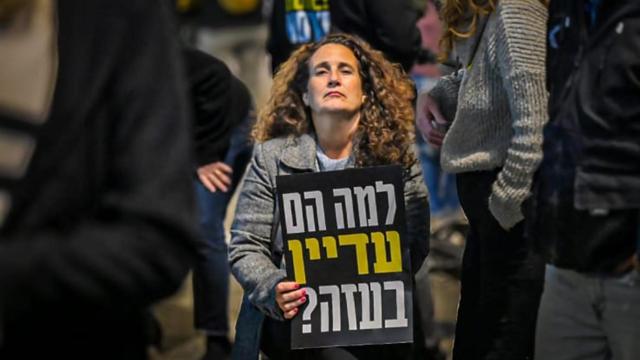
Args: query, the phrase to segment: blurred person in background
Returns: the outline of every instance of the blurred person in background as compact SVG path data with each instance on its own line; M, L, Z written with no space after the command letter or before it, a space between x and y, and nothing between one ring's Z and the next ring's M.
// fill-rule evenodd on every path
M440 223L444 220L456 216L460 207L455 185L455 175L442 171L440 164L440 153L439 148L429 145L421 136L417 136L416 140L424 177L430 193L430 208L433 221ZM423 6L424 12L417 22L417 26L421 34L422 48L426 50L422 54L437 54L441 53L439 43L443 33L443 27L438 13L438 9L434 0L427 0ZM411 70L411 76L416 84L416 92L423 93L430 91L442 74L442 72L449 73L455 69L437 63L436 55L423 59L418 59L419 63L415 64Z
M382 54L356 38L342 34L332 34L321 41L301 47L281 67L275 77L271 100L260 116L252 133L257 143L237 205L229 254L232 272L246 292L237 325L236 340L233 351L234 359L256 359L260 349L271 359L411 359L413 349L411 344L327 348L291 351L290 346L290 329L288 320L297 315L299 307L307 300L303 290L295 282L287 281L281 254L283 245L275 212L276 176L388 164L402 165L404 169L404 193L411 262L414 274L420 267L428 253L429 217L427 193L413 150L413 88L407 76L397 67L385 60Z
M267 28L264 21L263 8L263 0L172 0L176 5L182 23L181 30L187 43L217 58L226 64L234 75L240 79L247 86L259 106L266 101L269 90L270 78L267 69L267 57L265 53L265 45L267 37Z
M456 174L459 197L470 227L464 252L461 282L461 299L459 305L453 353L453 359L531 359L533 355L536 316L543 284L544 266L541 257L533 251L533 246L524 236L522 204L529 196L533 175L542 158L542 129L547 120L545 80L545 40L547 13L545 1L521 0L488 1L462 0L447 0L440 11L445 24L443 60L450 56L459 63L459 70L440 79L431 91L420 96L418 104L417 124L426 139L434 146L441 146L441 162L443 169Z
M534 183L534 194L531 209L531 232L548 260L544 290L540 306L534 358L542 360L607 359L623 360L640 359L640 243L640 82L640 55L638 51L640 36L640 3L636 1L581 1L552 1L549 10L547 81L549 92L549 122L544 130L544 158Z
M465 221L461 213L455 185L455 175L442 171L440 164L440 153L438 148L430 145L420 136L416 136L417 153L423 172L424 180L430 193L431 237L430 241L431 251L426 266L416 276L416 290L420 295L420 306L424 339L424 350L426 354L422 354L422 359L444 358L444 354L438 349L441 341L453 338L453 321L442 321L454 315L442 313L446 307L434 308L435 298L446 294L442 282L447 280L447 284L457 283L458 277L443 276L442 272L452 269L459 270L461 262L461 251L450 252L462 244L453 244L451 236L456 235L455 229L464 228ZM437 4L434 0L414 1L415 6L423 11L422 16L417 21L416 25L421 35L421 51L410 73L415 83L417 93L429 92L443 73L451 72L452 68L437 63L436 54L440 53L440 40L444 29L439 16ZM439 285L432 288L433 272L439 272ZM448 298L447 301L457 301ZM453 257L444 255L458 255Z
M229 291L229 273L228 256L224 223L228 205L250 159L252 150L249 134L255 116L249 91L228 69L221 61L197 49L189 48L184 51L192 97L195 122L195 136L197 177L195 181L196 195L199 213L201 235L205 241L199 251L199 255L194 267L193 276L195 326L207 335L205 359L223 359L231 354L231 346L229 339L228 303Z
M166 9L160 1L0 0L0 187L0 359L62 358L67 359L147 359L149 317L146 307L175 291L181 285L195 254L195 220L192 185L190 179L191 150L189 114L180 53Z
M410 0L333 0L303 1L281 0L273 0L270 16L270 27L267 49L271 56L271 67L274 75L281 63L288 59L294 50L305 43L319 41L330 33L338 32L355 35L366 41L375 49L383 52L389 61L401 64L406 72L410 70L420 52L420 34L415 25L420 12L416 10Z

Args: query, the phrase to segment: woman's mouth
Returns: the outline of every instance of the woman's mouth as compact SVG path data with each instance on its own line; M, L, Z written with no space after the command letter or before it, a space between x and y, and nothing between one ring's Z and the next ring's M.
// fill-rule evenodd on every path
M329 97L346 97L341 92L335 91L331 91L327 93L326 93L324 97L326 98Z

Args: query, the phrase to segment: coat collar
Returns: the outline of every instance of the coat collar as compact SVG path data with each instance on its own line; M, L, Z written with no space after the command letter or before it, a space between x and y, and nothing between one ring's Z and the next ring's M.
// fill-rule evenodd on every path
M286 145L280 158L281 162L287 166L295 169L302 170L316 171L316 142L314 134L304 134L297 137L292 136L287 139Z

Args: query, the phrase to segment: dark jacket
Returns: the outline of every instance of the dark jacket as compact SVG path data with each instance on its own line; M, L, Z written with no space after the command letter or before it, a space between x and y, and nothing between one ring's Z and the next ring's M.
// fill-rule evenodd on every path
M149 305L174 292L181 284L195 253L195 222L191 173L191 147L187 100L179 50L165 10L157 0L114 0L104 1L62 0L57 2L58 30L58 75L49 119L38 132L37 148L26 174L12 189L12 209L0 234L0 358L125 359L146 358L146 310Z
M199 50L192 48L188 48L183 51L189 84L194 118L195 152L197 166L202 166L218 161L222 161L228 148L233 128L246 119L251 107L251 97L245 85L231 73L226 65L218 59Z
M576 1L553 1L550 6L547 71L549 98L549 121L544 134L544 158L538 173L533 201L533 224L540 240L552 243L551 255L560 265L587 271L607 271L634 253L637 234L637 216L633 225L633 209L640 208L640 94L640 57L637 52L640 39L640 2L632 0L616 1L604 1L593 17L585 11L586 0ZM589 227L598 218L591 216L595 213L610 212L615 218L619 215L629 218L616 227L617 235L595 239ZM610 241L605 238L629 239L624 241Z
M420 51L421 39L416 24L419 14L409 0L390 1L386 0L329 0L315 1L313 6L301 10L287 9L285 3L297 3L301 5L308 2L291 2L283 0L274 0L274 5L270 23L270 33L267 48L272 57L272 69L274 73L280 64L285 61L296 48L302 44L319 40L331 32L342 32L358 36L369 43L374 48L383 52L390 61L398 63L407 71L411 68Z

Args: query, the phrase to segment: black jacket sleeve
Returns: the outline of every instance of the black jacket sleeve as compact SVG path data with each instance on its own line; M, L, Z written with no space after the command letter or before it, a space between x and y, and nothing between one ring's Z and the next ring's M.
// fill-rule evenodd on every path
M122 16L114 17L114 26L101 28L91 34L96 37L83 43L114 42L102 47L111 49L113 62L91 73L97 80L101 74L109 73L102 96L97 96L96 105L79 106L75 109L93 109L108 108L107 131L94 145L95 152L79 155L69 153L42 182L43 186L31 189L35 201L49 205L43 198L60 196L54 189L67 189L61 197L73 202L79 198L90 198L90 204L80 207L82 211L34 216L25 213L22 218L50 218L55 220L39 222L42 226L20 226L0 240L0 321L21 323L37 309L39 313L57 313L76 317L116 309L140 309L175 291L187 273L195 252L195 221L191 169L191 139L186 93L179 51L166 13L157 1L139 0L92 2L64 0L60 2L60 23L64 24L72 18L89 23L102 15L101 11L89 11L84 9L116 4L122 8ZM100 185L90 191L69 188L69 183L100 167ZM82 125L89 129L104 118L104 114L83 119ZM103 59L105 54L85 54L86 59ZM57 87L56 102L65 96L65 89ZM74 158L84 159L77 166L64 166ZM61 142L51 146L48 151L59 147L74 148ZM62 213L68 206L58 200L57 206ZM46 206L39 206L29 211L41 213ZM76 31L69 39L78 39L84 35ZM69 123L50 118L51 125ZM46 161L48 154L43 150L37 155ZM35 159L34 167L43 162ZM62 226L65 219L74 219ZM85 130L65 129L69 132ZM61 38L70 34L60 33Z
M194 115L195 151L197 165L201 166L224 159L225 154L228 149L230 140L230 134L234 124L233 119L229 115L231 103L231 87L232 75L226 65L221 61L199 50L192 48L188 48L183 51L189 84L191 99L191 103Z

